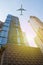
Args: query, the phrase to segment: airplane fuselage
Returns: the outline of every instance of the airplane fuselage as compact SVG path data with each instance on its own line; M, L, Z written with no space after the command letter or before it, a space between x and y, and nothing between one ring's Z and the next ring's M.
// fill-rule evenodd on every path
M21 14L19 15L23 15L22 12L25 11L26 11L26 10L22 8L22 4L21 3L21 8L16 11L21 11Z

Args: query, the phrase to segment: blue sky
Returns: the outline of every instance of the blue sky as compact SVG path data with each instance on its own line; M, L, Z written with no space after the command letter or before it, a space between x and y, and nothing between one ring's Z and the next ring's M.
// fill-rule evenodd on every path
M19 12L15 11L19 8L20 8L21 3L22 3L24 8L28 10L25 12L24 11L24 16L27 16L34 15L42 19L43 17L43 13L42 15L43 11L43 0L0 0L0 19L6 19L5 18L5 15L6 17L8 13L9 13L15 16L15 15L18 16L19 16ZM3 18L3 17L4 17L4 18Z
M27 25L27 21L28 21L30 16L33 15L31 16L36 16L42 20L43 22L43 0L0 0L0 20L4 22L8 14L13 14L11 15L18 16L19 17L22 28L24 28L25 29L28 24ZM23 12L23 16L20 16L20 12L16 11L17 9L21 7L21 3L23 5L23 9L24 8L28 11Z

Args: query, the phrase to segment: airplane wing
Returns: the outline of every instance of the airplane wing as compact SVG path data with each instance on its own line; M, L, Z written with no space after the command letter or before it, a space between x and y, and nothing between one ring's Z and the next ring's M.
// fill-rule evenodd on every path
M23 9L19 8L21 9L17 9L17 11L22 11L20 10L25 11L27 10L25 9L21 8Z
M26 11L26 9L21 9L24 11Z
M16 10L18 11L22 10L20 9L22 8L18 9Z

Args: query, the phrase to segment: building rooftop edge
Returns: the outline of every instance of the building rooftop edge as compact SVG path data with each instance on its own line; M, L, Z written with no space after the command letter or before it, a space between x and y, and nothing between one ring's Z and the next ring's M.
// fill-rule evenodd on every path
M43 23L38 17L34 16L30 16L30 19L34 18L35 20L36 18L36 22L38 22L42 27L43 25Z
M9 16L11 16L19 19L20 18L11 14L6 15Z

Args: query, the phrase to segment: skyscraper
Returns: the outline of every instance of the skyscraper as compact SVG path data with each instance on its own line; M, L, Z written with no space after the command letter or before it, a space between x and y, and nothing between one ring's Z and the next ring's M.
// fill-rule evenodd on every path
M19 20L18 17L14 16L13 16L9 14L6 19L5 23L3 24L2 31L0 33L0 44L2 45L6 45L8 43L21 44L23 43L23 39L21 38L23 38L22 33L20 26Z
M20 24L18 17L12 16L11 20L9 33L8 38L8 43L13 43L22 44L23 42L23 38L22 40L23 37L21 29ZM12 40L12 41L11 42L11 40Z
M36 44L38 45L42 52L43 52L43 23L40 19L35 16L30 16L30 23L32 27L36 34L36 37L34 39Z

